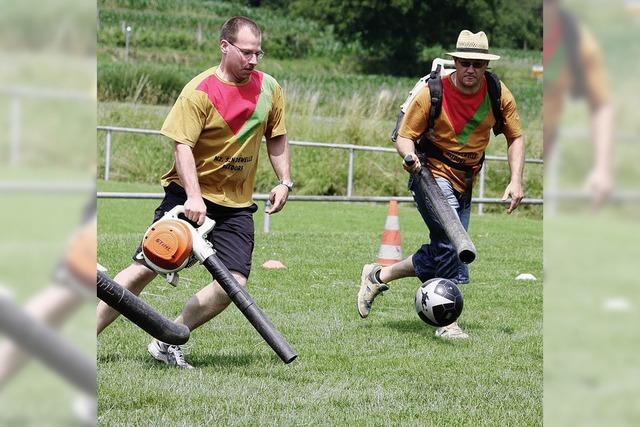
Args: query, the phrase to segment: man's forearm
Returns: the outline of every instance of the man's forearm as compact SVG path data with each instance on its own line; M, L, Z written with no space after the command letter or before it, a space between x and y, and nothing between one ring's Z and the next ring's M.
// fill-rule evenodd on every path
M290 168L290 157L288 140L286 135L281 135L267 140L267 150L270 161L275 172L279 180L291 181Z
M185 144L175 143L174 152L177 173L188 197L201 197L201 191L198 179L192 148Z
M415 153L415 146L414 142L410 139L398 136L396 140L395 145L396 149L401 157L404 158L408 154Z
M508 142L508 162L511 174L511 181L516 182L521 184L523 179L523 172L525 160L525 153L524 136L522 135Z
M591 126L592 130L592 140L594 147L594 161L596 169L607 170L611 169L612 159L612 134L613 108L608 103L595 110L592 114Z

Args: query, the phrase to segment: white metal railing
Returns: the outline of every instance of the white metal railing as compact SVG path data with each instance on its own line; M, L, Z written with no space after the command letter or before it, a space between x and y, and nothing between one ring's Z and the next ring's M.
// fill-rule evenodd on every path
M413 197L407 196L338 196L316 195L293 195L288 196L288 200L301 201L366 202L387 202L393 200L400 202L414 202ZM112 199L164 199L165 193L124 192L97 192L97 198ZM504 201L499 198L473 198L473 202L500 204L509 204L509 201ZM263 201L267 201L270 194L254 193L252 197L254 200ZM525 204L543 204L543 199L526 198L520 203Z
M413 198L406 196L402 197L388 196L338 196L316 195L293 195L288 196L288 200L295 201L354 202L387 202L393 200L400 202L414 202ZM135 199L139 200L164 199L165 193L147 193L125 192L96 192L97 198L104 199ZM263 233L269 233L270 229L270 215L266 213L270 205L269 198L269 194L253 194L252 198L256 201L261 201L265 202L265 213L263 217ZM508 204L508 201L504 201L498 198L473 198L472 201L478 203ZM543 199L522 199L521 204L532 204L543 205Z
M330 196L298 196L292 195L291 200L313 200L309 197L322 197L322 200L374 201L381 201L394 199L401 200L403 198L387 197L376 198L374 197L365 197L366 200L353 196L353 183L355 151L362 151L391 153L398 153L394 148L370 146L364 146L349 144L325 143L305 141L296 141L290 140L289 144L295 146L300 146L348 150L349 156L347 175L347 192L346 196L332 196L332 198L326 198ZM140 134L158 136L162 136L161 132L157 130L100 125L97 130L105 132L105 146L104 179L108 182L110 173L111 161L111 155L114 132ZM484 183L487 165L486 162L479 175L479 192L478 197L473 199L478 203L478 213L483 214L484 203L503 203L500 199L486 198L484 196L485 185ZM503 156L492 156L488 155L484 157L486 161L508 161L507 157ZM542 198L534 198L532 199L524 199L522 204L542 204ZM536 164L543 164L543 159L526 159L525 162ZM105 198L110 194L123 194L121 193L102 193Z
M81 101L91 101L95 98L85 92L51 88L42 88L15 86L9 87L0 87L0 95L10 97L9 120L8 132L9 140L9 165L16 166L20 164L22 151L21 146L22 106L23 98L40 99L51 99Z

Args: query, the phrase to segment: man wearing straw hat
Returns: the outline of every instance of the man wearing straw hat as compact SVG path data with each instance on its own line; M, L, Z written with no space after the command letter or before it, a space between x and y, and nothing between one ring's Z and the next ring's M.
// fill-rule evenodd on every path
M422 246L416 253L402 261L389 266L367 264L363 268L357 304L360 317L367 318L376 295L389 289L388 283L399 278L417 277L423 282L433 278L445 278L460 284L469 283L469 268L460 261L454 248L428 207L413 176L424 165L430 170L448 202L456 212L464 228L468 229L471 207L471 189L473 181L481 168L492 127L495 134L504 133L507 141L510 181L505 190L503 200L511 199L507 214L517 208L523 197L524 142L515 100L508 88L493 75L485 73L490 60L498 60L499 56L489 53L488 39L484 32L473 33L464 29L458 36L455 51L447 54L454 59L455 72L441 78L441 112L430 125L429 120L432 98L428 84L421 87L409 102L399 127L395 146L401 157L411 156L414 164L403 163L403 168L412 175L409 184L419 211L430 231L430 242ZM447 338L467 338L468 334L456 323L436 329L436 336ZM490 99L490 93L492 84L499 89L499 99ZM495 112L492 103L500 110Z

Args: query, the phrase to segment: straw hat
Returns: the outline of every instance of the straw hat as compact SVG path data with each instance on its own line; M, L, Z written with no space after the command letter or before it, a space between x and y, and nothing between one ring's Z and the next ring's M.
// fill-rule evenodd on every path
M458 37L456 45L456 51L447 53L447 55L459 58L467 59L490 60L496 60L500 58L500 56L491 54L489 52L488 40L486 34L482 31L475 34L467 30L462 30Z

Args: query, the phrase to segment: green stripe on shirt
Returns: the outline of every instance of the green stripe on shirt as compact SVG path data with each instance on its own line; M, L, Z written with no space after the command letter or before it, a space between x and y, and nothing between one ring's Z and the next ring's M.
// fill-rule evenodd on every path
M476 128L483 122L487 115L489 110L490 104L490 100L488 90L483 100L471 119L467 122L461 132L457 136L458 142L462 145L466 145L469 137Z
M242 145L266 119L271 107L271 103L276 86L275 80L269 76L265 74L263 79L261 91L256 107L253 113L238 132L237 137L237 142Z

